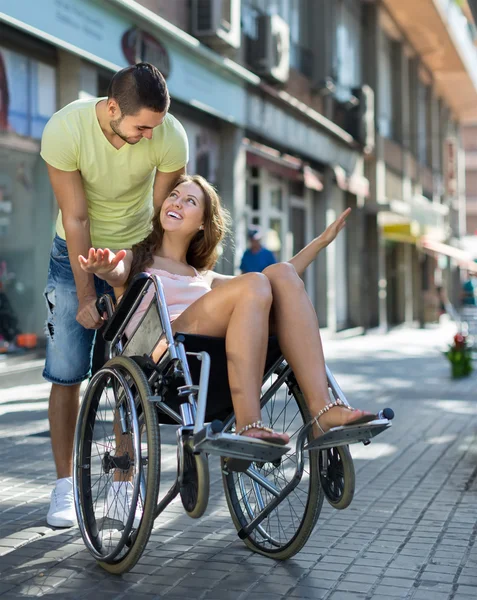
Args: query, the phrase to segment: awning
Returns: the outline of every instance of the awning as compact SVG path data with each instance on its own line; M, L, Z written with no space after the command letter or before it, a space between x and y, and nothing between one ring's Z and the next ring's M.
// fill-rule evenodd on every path
M370 187L369 180L365 177L359 174L354 173L349 176L341 166L335 166L334 171L336 182L339 188L345 191L348 191L353 194L367 198L370 194Z
M317 191L323 190L322 175L318 172L310 167L309 165L305 165L303 171L304 181L305 187Z
M246 159L247 165L262 168L281 178L293 181L300 181L304 183L305 187L318 191L323 190L322 175L298 158L285 154L281 154L279 151L260 143L251 141L245 137L244 142L246 149Z
M414 221L404 223L391 223L383 225L383 235L384 239L402 243L417 244L419 240L421 231L418 223Z
M433 254L441 254L449 257L453 259L458 263L460 267L473 272L477 272L477 263L473 261L469 253L459 248L423 237L419 242L419 247L423 250Z

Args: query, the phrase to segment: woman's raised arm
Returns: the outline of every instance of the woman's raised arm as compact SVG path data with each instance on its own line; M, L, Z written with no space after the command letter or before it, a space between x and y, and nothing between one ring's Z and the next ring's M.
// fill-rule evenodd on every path
M348 208L330 225L325 230L325 231L313 240L292 258L288 262L294 266L298 274L301 276L305 270L313 261L321 250L330 244L337 236L340 231L344 228L346 219L351 212L351 208Z

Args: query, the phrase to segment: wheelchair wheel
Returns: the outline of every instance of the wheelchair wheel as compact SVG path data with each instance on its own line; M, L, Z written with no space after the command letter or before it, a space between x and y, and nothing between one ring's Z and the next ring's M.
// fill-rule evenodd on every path
M147 399L151 394L148 383L142 371L132 359L124 357L115 357L93 376L85 393L78 420L75 439L75 455L74 476L75 502L79 527L86 546L102 568L114 574L121 574L131 569L139 559L147 543L153 526L159 488L160 470L160 447L159 428L156 409ZM144 509L136 514L137 504Z
M355 474L354 465L348 445L339 447L326 449L319 452L319 464L321 484L326 498L330 505L336 509L342 510L348 507L351 503L354 496L355 486Z
M203 454L194 454L190 446L184 445L184 468L183 481L180 490L180 495L183 506L188 516L195 519L201 518L207 508L209 497L209 490L210 486L208 460L207 456Z
M291 557L301 550L311 534L318 518L323 502L323 493L320 483L317 452L305 451L303 476L297 486L244 541L246 545L254 551L273 558L283 560ZM280 384L275 373L262 386L262 393L269 392L270 398L262 409L262 422L279 432L287 432L290 436L291 450L275 463L252 463L252 468L263 477L279 492L293 479L297 460L294 445L296 438L303 425L311 419L302 394L292 372L285 382ZM274 497L270 491L245 473L227 472L224 461L222 461L223 480L226 498L233 522L238 531L249 523Z

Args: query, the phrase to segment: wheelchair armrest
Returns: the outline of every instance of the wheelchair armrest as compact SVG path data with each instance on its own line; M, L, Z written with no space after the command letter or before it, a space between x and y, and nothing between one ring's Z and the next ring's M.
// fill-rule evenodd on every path
M103 334L105 341L110 342L112 341L123 324L127 316L137 299L139 295L145 287L151 276L147 273L143 272L135 275L117 306L115 311L111 318L108 321Z

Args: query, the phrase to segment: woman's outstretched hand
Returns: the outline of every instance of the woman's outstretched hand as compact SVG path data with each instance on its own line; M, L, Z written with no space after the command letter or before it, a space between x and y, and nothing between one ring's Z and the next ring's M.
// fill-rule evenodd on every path
M351 208L347 208L333 223L328 226L325 230L319 237L323 242L325 246L329 245L330 243L334 241L340 231L344 228L346 223L346 219L351 212Z
M126 255L126 250L121 250L115 253L108 249L98 249L90 248L87 258L81 255L79 255L78 259L81 267L85 272L97 275L106 275L112 272L124 258Z

